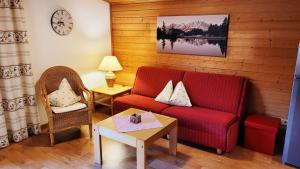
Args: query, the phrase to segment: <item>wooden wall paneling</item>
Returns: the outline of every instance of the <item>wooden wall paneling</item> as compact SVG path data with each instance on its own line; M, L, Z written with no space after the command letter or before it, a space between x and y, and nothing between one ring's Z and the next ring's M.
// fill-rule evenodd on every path
M243 76L249 78L253 85L250 97L249 110L283 118L287 117L291 89L297 49L300 37L300 1L286 0L253 0L249 1L245 0L240 1L232 0L225 1L221 0L192 0L182 1L178 0L170 1L138 1L112 0L111 13L113 54L117 56L125 69L118 73L118 83L132 84L134 80L136 70L140 66L147 65L194 71L219 73ZM156 51L156 24L157 16L174 15L228 14L230 15L227 55L226 57L216 57L158 53Z

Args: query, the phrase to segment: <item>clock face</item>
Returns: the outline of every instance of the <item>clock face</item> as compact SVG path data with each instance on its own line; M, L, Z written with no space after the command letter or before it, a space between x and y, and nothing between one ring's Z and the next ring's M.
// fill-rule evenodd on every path
M61 35L65 35L69 34L72 30L73 26L73 21L71 15L65 10L58 10L54 12L51 18L51 25L53 29L57 34Z

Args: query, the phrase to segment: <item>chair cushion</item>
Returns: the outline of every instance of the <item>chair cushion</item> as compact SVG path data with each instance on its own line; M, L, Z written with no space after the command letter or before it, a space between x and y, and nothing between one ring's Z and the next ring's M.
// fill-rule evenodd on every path
M226 129L237 119L237 116L231 113L214 110L200 107L188 107L172 106L162 111L162 114L173 117L177 118L179 122L179 126L188 127L186 128L205 130L215 129L222 130L226 133Z
M160 113L161 111L169 106L166 104L155 101L154 98L139 95L131 94L133 95L129 95L121 97L120 97L114 100L113 106L114 110L125 110L129 108L137 108L142 109L147 111L151 111L156 113ZM121 111L116 112L117 113Z
M168 81L172 80L173 84L176 84L183 79L184 72L179 70L167 69L151 67L140 67L136 73L136 77L132 91L132 94L142 95L144 96L151 97L155 98L162 90L164 88Z
M61 113L73 111L82 109L87 107L87 105L83 103L79 102L78 102L74 104L69 106L63 107L57 107L51 106L52 111L55 113Z
M66 78L64 78L61 82L59 86L58 90L54 91L48 95L49 101L51 106L60 107L65 107L73 104L81 100L81 97L76 95L76 94L72 89Z
M186 72L183 79L184 84L191 101L193 105L199 106L232 113L237 113L243 86L244 78L236 76L207 73L193 72Z

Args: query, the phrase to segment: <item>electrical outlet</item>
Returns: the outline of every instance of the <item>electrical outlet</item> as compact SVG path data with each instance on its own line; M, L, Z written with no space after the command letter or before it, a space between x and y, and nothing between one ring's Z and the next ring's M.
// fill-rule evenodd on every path
M286 126L288 122L288 119L284 118L281 118L281 125L282 125Z

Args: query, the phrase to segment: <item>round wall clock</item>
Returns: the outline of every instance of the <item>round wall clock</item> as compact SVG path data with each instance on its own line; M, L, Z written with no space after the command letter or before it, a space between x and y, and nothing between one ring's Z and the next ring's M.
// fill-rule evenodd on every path
M68 34L72 31L73 25L73 21L71 16L70 13L63 9L62 10L58 10L54 12L51 18L51 25L54 31L58 34L63 36Z

